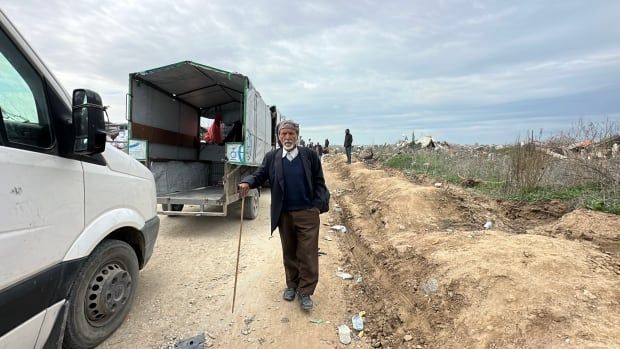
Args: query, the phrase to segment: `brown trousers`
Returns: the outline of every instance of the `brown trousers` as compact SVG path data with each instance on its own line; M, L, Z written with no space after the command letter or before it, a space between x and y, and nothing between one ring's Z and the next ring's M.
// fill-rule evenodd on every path
M285 271L287 287L294 288L301 294L308 295L312 295L318 283L319 273L318 243L320 223L319 211L316 207L310 209L287 212L283 212L280 217L278 225L281 240L283 256L283 262Z

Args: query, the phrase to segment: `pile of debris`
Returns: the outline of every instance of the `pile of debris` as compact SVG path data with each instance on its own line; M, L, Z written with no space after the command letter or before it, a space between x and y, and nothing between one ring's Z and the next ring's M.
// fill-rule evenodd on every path
M616 135L608 137L596 142L592 139L588 139L563 146L551 146L541 145L541 148L547 153L557 158L565 158L578 156L578 157L590 159L594 158L603 159L616 158L620 157L620 135Z
M425 136L415 140L404 139L399 141L394 144L389 144L366 146L359 146L354 149L354 154L360 161L371 162L374 160L384 160L398 154L409 153L421 150L443 151L447 152L452 156L458 156L462 154L475 157L494 158L506 148L506 145L478 145L480 144L468 145L450 144L447 142L439 142L431 136ZM561 146L550 142L546 142L532 141L527 144L534 144L537 148L551 156L558 159L565 159L571 157L579 157L585 159L609 159L620 158L620 135L617 135L608 137L596 142L592 140L586 140ZM526 145L523 141L520 146Z
M390 144L386 143L382 145L363 146L359 146L354 149L353 154L361 161L368 162L381 161L398 154L409 153L416 151L423 150L448 151L451 146L446 142L439 142L434 140L432 136L425 136L415 140L409 140L406 138L397 142L396 144Z

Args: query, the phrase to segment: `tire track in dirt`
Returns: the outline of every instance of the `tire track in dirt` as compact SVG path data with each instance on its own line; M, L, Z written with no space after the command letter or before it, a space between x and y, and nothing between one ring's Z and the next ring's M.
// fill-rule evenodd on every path
M367 214L357 202L367 203L372 202L370 210L374 209L373 204L382 204L381 200L367 198L365 192L357 190L349 181L350 170L344 167L334 173L327 169L328 182L346 186L333 188L335 202L342 208L341 219L350 231L340 240L343 245L342 249L351 252L343 257L343 262L363 275L363 283L356 285L350 285L348 294L353 296L349 298L350 305L357 304L372 305L368 315L366 332L371 339L371 345L392 346L399 347L404 344L401 339L406 334L400 330L403 323L416 323L412 343L423 347L427 342L427 338L432 337L431 321L420 315L419 307L426 308L428 301L422 296L415 293L419 284L419 280L403 280L395 271L387 256L400 254L398 250L391 246L385 246L378 241L374 243L361 237L367 232L384 230L385 226L380 210L374 211L372 219L359 219ZM423 275L428 263L423 256L411 255L406 257L406 261L418 267L414 274Z

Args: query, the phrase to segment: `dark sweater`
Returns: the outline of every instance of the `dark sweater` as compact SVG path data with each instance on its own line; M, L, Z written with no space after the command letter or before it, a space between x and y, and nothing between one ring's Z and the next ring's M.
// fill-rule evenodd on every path
M282 167L285 187L284 198L283 211L294 211L311 208L312 206L312 201L300 156L298 156L290 162L286 157L282 158Z
M271 233L276 229L283 210L285 185L282 167L282 149L281 148L270 151L266 154L260 167L251 175L244 177L241 182L248 183L251 188L256 188L262 185L268 180L272 183L271 194L271 206L270 210L271 224ZM313 200L312 202L313 206L319 208L319 212L327 212L329 208L330 193L326 186L320 160L317 154L311 149L304 147L299 147L299 155L305 172L304 177L310 188Z

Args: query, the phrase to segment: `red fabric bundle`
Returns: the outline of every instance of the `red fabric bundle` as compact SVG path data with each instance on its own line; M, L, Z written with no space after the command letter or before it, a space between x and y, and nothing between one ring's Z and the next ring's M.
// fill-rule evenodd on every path
M221 131L221 114L217 113L213 122L209 128L208 129L205 138L206 143L211 144L219 144L223 142Z

